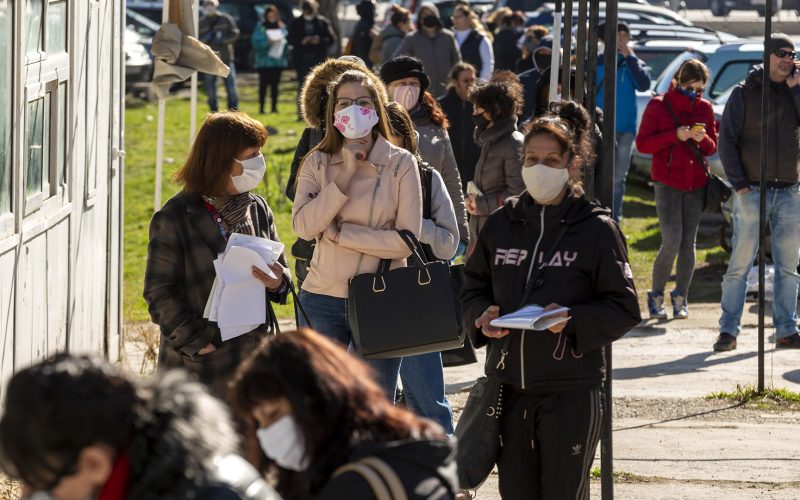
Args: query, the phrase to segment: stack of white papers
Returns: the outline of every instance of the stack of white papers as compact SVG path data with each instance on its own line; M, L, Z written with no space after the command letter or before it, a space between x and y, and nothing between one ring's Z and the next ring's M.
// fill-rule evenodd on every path
M274 274L270 268L284 251L284 244L259 237L234 233L229 238L225 251L213 262L216 272L216 277L205 308L204 317L217 323L221 331L222 342L231 339L251 331L266 321L266 290L262 282L253 276L251 267L255 266L274 278Z
M554 325L568 321L570 317L555 316L568 311L568 307L563 307L546 311L541 306L535 305L528 305L512 313L497 318L491 321L490 325L496 328L511 329L534 330L540 331L548 329Z

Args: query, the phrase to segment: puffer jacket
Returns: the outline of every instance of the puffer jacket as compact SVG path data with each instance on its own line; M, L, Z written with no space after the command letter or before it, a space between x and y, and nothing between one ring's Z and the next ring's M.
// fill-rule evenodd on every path
M396 230L410 230L416 237L420 235L422 219L422 202L421 187L416 160L412 154L391 144L379 134L367 159L375 168L360 168L353 177L346 192L342 192L333 181L343 161L341 152L330 154L315 151L307 156L298 173L298 184L292 211L293 230L300 238L317 240L310 272L301 287L308 292L342 298L348 297L348 281L355 275L375 272L381 259L392 259L391 268L406 266L405 259L411 252ZM341 227L338 244L324 236L324 232L333 222Z
M477 215L470 215L471 248L473 247L484 224L489 215L504 204L506 198L522 193L525 189L521 174L524 139L524 135L516 130L516 117L511 117L496 122L491 128L475 127L475 142L481 146L481 154L475 169L474 182L482 194L476 197Z
M717 131L713 109L710 103L704 99L696 99L693 104L688 97L680 92L673 84L665 95L652 97L645 110L636 139L636 145L639 152L653 154L651 178L670 187L684 191L691 191L703 188L707 183L707 169L705 163L700 161L690 145L690 141L694 143L703 157L708 157L716 151L717 139ZM696 123L704 123L706 130L706 137L698 143L691 140L679 141L676 130L679 126L692 125ZM679 125L666 106L669 105L679 120Z
M469 228L460 175L449 136L446 130L432 122L428 114L421 106L416 106L410 113L416 130L419 134L418 145L418 150L423 160L439 172L442 176L455 211L459 227L459 239L466 244L469 240Z

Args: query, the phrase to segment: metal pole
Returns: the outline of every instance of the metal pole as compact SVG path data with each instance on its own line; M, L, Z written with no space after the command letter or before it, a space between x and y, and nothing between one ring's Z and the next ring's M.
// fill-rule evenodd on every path
M563 54L561 62L562 73L561 78L562 98L568 99L570 95L571 65L572 33L573 0L567 0L564 7L563 28L562 36Z
M556 5L556 9L554 13L553 36L553 44L552 48L550 72L549 89L549 102L559 101L556 97L557 91L559 62L561 42L562 14L562 0L557 0Z
M601 184L600 200L608 206L613 206L613 184L615 165L615 120L616 98L618 0L607 0L606 5L605 27L604 40L605 44L603 88L604 97L603 102L604 119L603 124L603 168ZM606 409L604 417L601 448L601 491L603 500L614 500L612 419L613 405L612 376L612 348L610 343L604 350L606 369L605 391Z
M592 123L597 123L597 90L596 86L597 76L598 48L599 4L600 0L588 0L589 4L589 16L587 48L587 62L586 103ZM587 182L585 186L587 199L592 200L596 199L599 191L598 184L603 172L603 161L595 162L595 167L592 178L587 178Z
M189 136L189 143L191 144L194 138L196 130L197 112L197 98L198 72L194 71L191 77L190 86L190 113ZM199 0L194 0L192 3L192 15L194 26L194 36L198 36L199 30Z
M163 157L164 127L166 104L166 99L159 99L158 108L157 136L156 153L155 185L154 194L154 211L158 211L161 207L162 187ZM169 0L163 0L162 23L169 23Z
M759 281L758 310L758 392L764 392L765 319L765 269L766 257L765 253L766 231L766 171L768 148L769 127L771 118L769 106L770 82L770 52L768 48L768 42L771 36L772 24L773 0L766 0L766 7L763 57L764 63L764 72L762 90L762 113L761 134L759 202L760 200L759 227L759 254L758 259Z
M587 110L595 105L584 101L584 94L586 78L584 71L586 67L586 62L587 14L587 0L578 0L578 22L577 39L576 66L575 101L584 103Z

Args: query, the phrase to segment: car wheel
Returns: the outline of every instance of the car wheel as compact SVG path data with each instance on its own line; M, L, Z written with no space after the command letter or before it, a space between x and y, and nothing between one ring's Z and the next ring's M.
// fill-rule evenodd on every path
M727 16L730 12L730 7L726 5L724 0L710 0L709 7L713 15L722 17Z

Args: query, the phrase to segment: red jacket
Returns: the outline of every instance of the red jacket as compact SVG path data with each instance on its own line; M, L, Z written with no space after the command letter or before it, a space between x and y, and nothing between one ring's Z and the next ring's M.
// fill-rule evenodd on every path
M637 149L643 153L649 153L653 155L651 174L652 179L679 190L690 191L702 188L707 184L706 168L700 162L688 142L680 141L677 137L677 124L663 101L666 100L680 121L681 126L704 123L706 127L706 136L701 142L697 143L699 151L706 157L713 155L717 146L717 129L714 112L710 103L704 99L696 99L693 105L688 97L675 88L673 84L668 92L662 96L654 96L645 109L636 139Z

